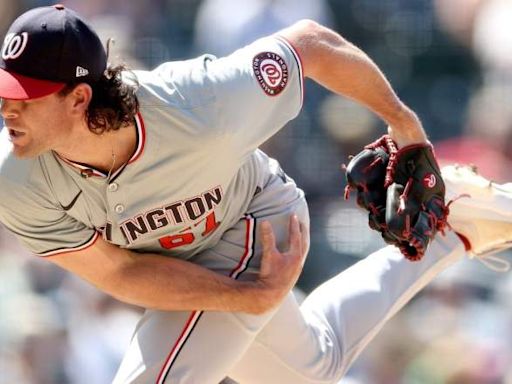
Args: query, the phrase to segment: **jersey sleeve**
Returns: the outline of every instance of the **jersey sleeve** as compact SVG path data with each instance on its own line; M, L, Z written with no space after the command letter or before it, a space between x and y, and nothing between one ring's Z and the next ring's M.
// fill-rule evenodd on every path
M165 120L174 144L184 149L195 152L222 148L226 158L232 160L242 158L252 152L273 135L289 121L298 115L302 106L304 84L301 60L296 50L283 38L277 35L273 35L261 39L222 58L206 55L190 60L163 63L151 71L134 71L139 85L138 95L143 114L148 121L154 118L154 124L161 126Z
M297 116L302 106L303 94L303 76L300 58L296 50L284 38L274 35L261 39L221 59L207 54L191 60L164 63L151 71L135 71L139 86L138 95L142 111L150 120L154 115L159 119L168 121L174 143L195 153L221 147L226 158L239 159L251 153L280 129L290 120ZM161 121L154 121L155 125L162 125Z
M4 199L0 204L0 220L7 229L14 233L24 247L38 256L51 256L56 254L70 252L84 249L93 244L99 236L95 229L89 228L55 207L43 197L28 188L16 186L15 199ZM2 189L9 188L9 184L2 181Z
M95 229L91 228L71 217L60 207L53 197L47 183L48 179L37 164L37 160L22 160L14 159L12 155L7 155L3 151L0 155L0 222L10 231L14 233L23 246L33 253L40 256L47 256L84 249L93 243L97 239L98 235ZM0 135L0 150L5 150L5 135L3 131Z
M300 58L296 50L285 39L278 36L272 36L258 40L252 44L241 49L226 57L207 62L207 76L215 96L215 111L214 127L227 136L233 146L244 153L248 153L256 148L278 131L290 120L297 116L302 106L303 96L303 76Z

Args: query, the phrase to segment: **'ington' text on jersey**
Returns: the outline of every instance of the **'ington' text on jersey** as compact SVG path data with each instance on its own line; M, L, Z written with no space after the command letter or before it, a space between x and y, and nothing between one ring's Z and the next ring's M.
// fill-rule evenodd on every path
M197 196L161 206L127 220L120 225L122 232L129 243L132 243L145 234L152 232L171 225L177 225L181 226L191 224L200 219L219 205L222 200L223 195L221 187L218 186Z

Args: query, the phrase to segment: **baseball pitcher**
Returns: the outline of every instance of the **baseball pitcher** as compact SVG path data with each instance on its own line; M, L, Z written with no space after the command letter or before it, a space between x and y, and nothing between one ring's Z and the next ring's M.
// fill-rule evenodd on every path
M130 71L107 64L106 53L96 34L79 15L61 5L31 9L15 20L5 36L0 64L0 93L5 126L0 135L0 221L35 254L79 276L117 299L146 308L113 383L218 383L227 375L241 383L336 383L357 356L390 317L437 274L463 256L465 247L452 230L432 241L446 219L444 187L419 119L400 101L379 69L363 52L332 31L311 21L302 21L274 35L259 40L222 59L207 55L190 60L165 63L150 71ZM297 278L307 249L309 218L304 194L278 164L257 148L299 113L303 102L305 76L368 107L388 123L391 146L383 160L387 184L379 190L404 209L390 217L399 223L388 227L385 218L378 227L396 247L387 247L323 284L299 307L290 291ZM403 250L421 256L421 262L408 261ZM417 184L418 168L432 186ZM423 202L433 198L441 204L439 212ZM355 189L366 190L360 178L352 181ZM278 252L290 244L289 252Z

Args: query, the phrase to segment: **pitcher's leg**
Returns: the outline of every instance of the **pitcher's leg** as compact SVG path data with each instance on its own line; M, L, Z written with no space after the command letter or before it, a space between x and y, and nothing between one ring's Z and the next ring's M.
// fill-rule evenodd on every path
M291 293L267 325L259 334L243 357L233 368L229 373L229 377L241 384L309 384L330 383L334 381L328 378L336 375L336 368L341 361L340 347L331 342L334 338L320 321L308 317L308 314L303 313L294 297Z
M419 262L410 262L394 247L388 246L376 252L322 285L308 296L302 306L302 310L316 318L330 328L332 334L336 335L337 341L341 347L343 356L340 375L345 373L354 360L393 315L398 311L415 295L438 275L459 260L465 255L464 245L454 232L448 231L446 236L438 235L432 243L423 259Z
M210 384L218 384L237 360L242 356L256 335L257 331L262 327L271 315L261 316L243 315L243 322L236 314L217 312L173 312L147 311L140 323L119 369L113 384L161 384L165 383Z
M463 244L452 231L445 236L438 236L421 262L415 263L406 260L395 247L386 247L369 256L323 284L308 296L299 311L288 302L285 307L281 308L260 333L241 361L233 369L229 376L244 384L260 383L273 384L337 383L354 360L388 320L400 309L421 289L441 272L465 255Z

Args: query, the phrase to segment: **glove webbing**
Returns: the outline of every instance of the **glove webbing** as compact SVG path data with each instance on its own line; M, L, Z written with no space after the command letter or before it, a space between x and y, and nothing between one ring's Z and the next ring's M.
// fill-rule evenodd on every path
M393 140L389 135L383 135L382 137L364 147L366 149L376 149L377 147L381 147L385 148L389 155L388 163L386 168L386 172L384 184L384 188L386 188L393 183L396 164L398 160L397 156L398 150L396 144ZM376 160L381 160L380 158Z

